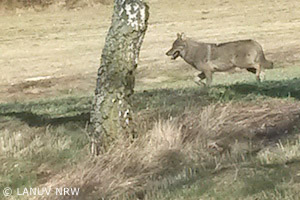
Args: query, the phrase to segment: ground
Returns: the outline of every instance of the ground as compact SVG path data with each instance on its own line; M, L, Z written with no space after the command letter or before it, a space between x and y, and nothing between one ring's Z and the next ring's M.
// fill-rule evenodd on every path
M99 66L101 53L105 40L106 33L110 24L112 6L99 5L95 7L80 10L32 12L23 12L16 14L2 14L0 21L1 31L0 35L1 45L0 65L3 72L0 76L0 98L2 102L14 100L32 99L79 92L92 94L94 89L97 70ZM140 62L137 75L136 89L143 88L154 83L162 83L177 79L182 80L191 80L195 71L182 61L172 61L164 54L170 47L178 32L185 32L188 37L194 38L200 41L216 43L249 38L256 40L262 45L268 59L274 61L276 67L290 67L299 65L300 49L298 42L300 30L300 14L298 1L280 1L268 2L261 0L253 1L189 1L185 3L169 1L150 1L150 15L149 25L140 56ZM30 79L35 77L47 78L46 80L30 81ZM214 79L225 79L223 74Z
M110 25L112 5L98 5L70 10L60 9L37 11L23 9L0 13L0 68L0 163L0 189L9 186L13 188L36 187L75 184L81 188L83 197L91 194L91 186L95 190L94 195L105 198L178 199L299 199L300 147L299 133L300 67L300 3L296 0L287 1L241 0L191 0L184 2L168 0L159 1L149 0L150 10L149 26L143 44L136 76L135 94L133 98L138 130L145 135L131 145L117 144L117 148L99 158L97 162L89 159L86 132L92 98L96 84L97 71L106 34ZM262 45L267 59L274 62L274 69L266 70L265 80L259 84L255 82L255 76L245 71L215 73L212 88L201 88L192 81L196 71L181 59L173 61L164 54L170 49L178 32L200 41L218 43L243 39L254 39ZM14 195L11 199L28 199Z

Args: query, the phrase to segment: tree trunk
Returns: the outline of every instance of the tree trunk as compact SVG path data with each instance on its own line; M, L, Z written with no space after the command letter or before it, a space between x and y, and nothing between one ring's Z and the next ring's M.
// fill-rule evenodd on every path
M90 119L92 130L89 134L91 145L91 153L95 155L107 150L111 144L115 141L119 134L125 134L129 137L133 137L134 133L132 123L132 111L130 98L133 92L135 81L135 71L137 64L140 50L147 27L147 23L149 14L147 4L140 0L115 0L113 17L111 26L107 35L105 44L101 58L101 64L98 70L98 76L94 100Z

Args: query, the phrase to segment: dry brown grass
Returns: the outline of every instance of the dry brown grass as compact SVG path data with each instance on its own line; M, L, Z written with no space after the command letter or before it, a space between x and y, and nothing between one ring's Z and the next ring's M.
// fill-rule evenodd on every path
M9 10L13 10L17 9L20 13L20 9L26 10L31 9L35 10L36 11L40 11L44 10L49 7L53 7L71 9L79 8L97 5L95 4L109 5L113 4L113 0L3 0L1 1L0 2L0 9Z
M112 199L150 199L156 189L165 188L181 180L193 175L194 169L202 169L209 168L217 170L232 160L237 160L236 155L257 151L268 144L272 144L290 131L299 120L299 104L288 101L272 100L265 101L263 105L254 103L233 103L213 105L199 109L188 110L177 118L164 121L158 121L151 130L147 131L132 143L122 138L106 153L69 170L68 169L52 178L43 186L52 187L71 185L82 188L78 199L93 199L97 198ZM141 134L146 130L140 130ZM59 197L50 197L54 199Z

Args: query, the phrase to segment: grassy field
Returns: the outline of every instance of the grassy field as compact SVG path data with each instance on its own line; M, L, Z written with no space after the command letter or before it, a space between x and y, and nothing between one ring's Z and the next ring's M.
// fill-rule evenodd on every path
M32 187L80 187L80 194L73 199L185 199L189 200L208 199L283 199L292 200L300 198L300 58L298 41L300 30L298 1L209 1L190 0L185 3L166 1L149 1L151 10L150 22L141 53L133 102L135 113L135 122L139 137L132 143L124 138L120 139L110 151L96 159L89 156L89 142L87 136L89 116L101 50L110 21L111 5L98 5L80 10L67 10L37 12L21 10L14 14L8 13L1 14L0 22L0 65L3 72L0 76L0 168L0 199L70 199L70 196L30 196L18 195L16 190ZM253 74L244 71L233 73L215 73L213 86L209 88L200 87L193 82L195 71L181 60L171 61L164 55L178 32L183 30L190 36L206 42L221 42L237 39L251 38L259 41L265 50L267 58L275 62L275 69L265 70L265 81L257 83ZM13 188L13 196L3 197L2 190L7 187Z

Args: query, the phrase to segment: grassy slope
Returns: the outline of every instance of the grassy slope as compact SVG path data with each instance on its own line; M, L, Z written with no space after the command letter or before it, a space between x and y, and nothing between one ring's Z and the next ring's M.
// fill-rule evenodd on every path
M300 169L299 164L299 135L292 139L292 143L286 143L283 146L279 145L275 147L266 147L260 154L249 157L240 161L230 161L224 169L218 170L207 169L198 174L194 177L188 178L177 185L163 189L161 193L155 194L156 199L198 199L298 199L300 182L299 173ZM279 68L267 71L266 74L267 80L261 84L254 83L254 77L250 74L231 74L228 79L227 75L220 74L215 76L216 81L215 86L208 91L199 90L191 83L187 89L179 89L173 94L174 87L181 87L187 83L185 81L171 82L166 86L171 88L162 91L163 97L158 95L157 99L164 99L166 93L172 94L164 100L170 106L175 105L170 110L174 112L175 108L181 108L189 103L194 104L205 104L214 102L243 101L255 101L260 102L264 99L273 98L279 98L288 99L291 101L300 101L300 78L299 80L300 70L296 67L291 67L287 68ZM188 101L184 101L187 97L191 97ZM297 129L295 132L300 133ZM168 106L163 108L168 109Z
M0 105L0 159L1 163L0 170L0 189L9 186L13 188L35 186L42 184L57 173L78 164L88 157L88 141L85 134L85 129L89 116L88 112L90 108L92 96L70 96L48 99L38 101L6 103ZM200 170L195 174L145 196L149 199L207 199L295 199L300 198L299 191L299 163L300 159L299 150L299 138L284 146L267 147L258 154L244 157L240 159L230 157L229 161L222 165L220 169L208 168ZM190 107L205 106L219 102L242 101L261 102L265 99L285 99L289 101L300 101L300 70L295 67L290 67L270 70L266 72L267 80L259 85L254 81L254 77L246 73L225 75L221 74L215 76L215 86L208 90L197 86L189 79L176 81L171 79L165 82L145 85L138 85L134 98L136 112L143 114L147 122L151 124L159 119L166 119L171 116L175 117Z

